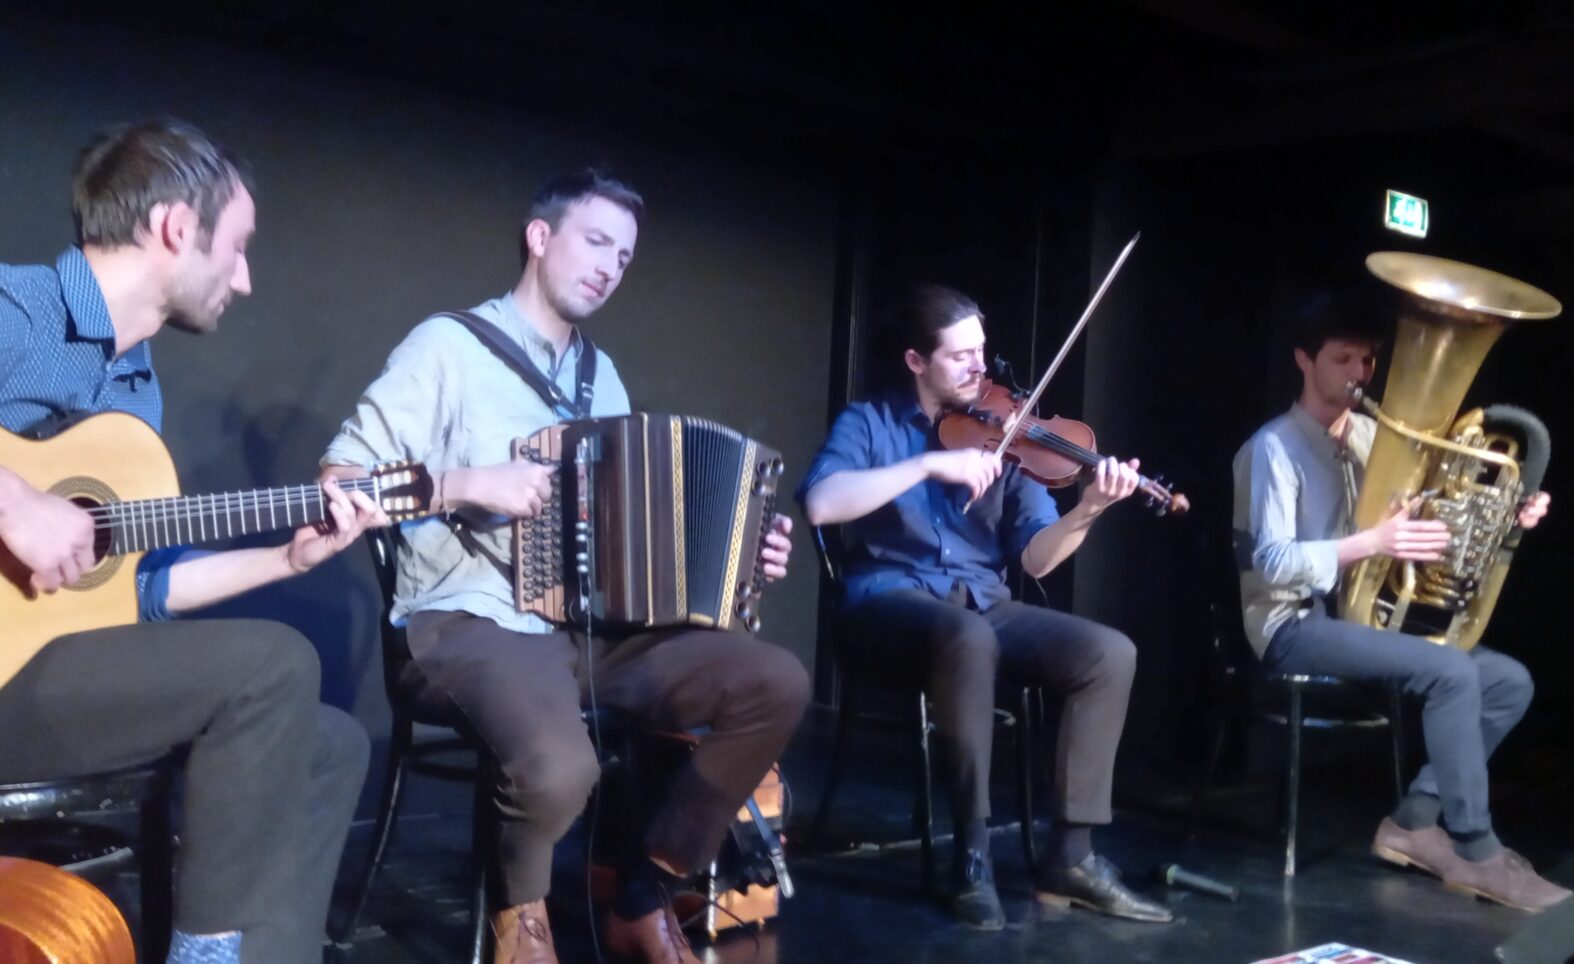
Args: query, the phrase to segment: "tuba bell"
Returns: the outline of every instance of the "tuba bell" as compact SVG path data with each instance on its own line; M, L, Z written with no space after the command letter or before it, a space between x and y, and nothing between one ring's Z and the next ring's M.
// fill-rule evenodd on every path
M1533 414L1510 406L1489 406L1455 416L1487 353L1509 324L1558 316L1561 303L1540 289L1492 271L1454 261L1413 253L1377 252L1365 259L1369 271L1403 293L1392 361L1381 405L1353 390L1378 425L1353 518L1356 532L1378 525L1396 503L1421 497L1416 517L1445 521L1452 533L1449 546L1437 562L1415 563L1378 555L1360 561L1345 572L1340 600L1342 618L1365 625L1402 631L1468 650L1478 643L1498 597L1519 538L1517 514L1525 496L1538 490L1550 450L1546 429Z

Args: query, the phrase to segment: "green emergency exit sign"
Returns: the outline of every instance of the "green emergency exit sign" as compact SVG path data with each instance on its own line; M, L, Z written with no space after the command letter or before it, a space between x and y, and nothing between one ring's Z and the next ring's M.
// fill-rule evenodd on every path
M1429 223L1428 202L1421 198L1389 189L1386 193L1385 218L1385 225L1388 229L1417 238L1424 238L1428 232Z

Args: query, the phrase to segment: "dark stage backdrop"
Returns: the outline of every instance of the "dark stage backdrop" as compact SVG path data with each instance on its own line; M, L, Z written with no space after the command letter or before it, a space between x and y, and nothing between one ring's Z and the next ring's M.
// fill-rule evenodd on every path
M804 172L833 169L823 156L753 160L687 144L675 129L659 145L626 143L590 102L573 126L498 106L249 53L115 29L9 24L0 38L0 261L47 259L69 240L65 176L75 149L99 123L161 110L184 114L252 157L262 184L253 298L235 305L216 337L160 336L155 349L170 392L169 437L189 489L253 485L301 478L390 348L427 311L470 304L505 290L515 277L517 217L545 173L589 159L610 159L644 189L652 209L625 289L590 327L618 362L637 406L707 414L779 446L789 459L788 483L799 479L835 407L880 385L876 321L904 286L919 279L953 283L977 297L987 316L991 342L1029 383L1052 356L1118 249L1139 228L1144 239L1040 410L1089 420L1104 451L1142 457L1147 469L1167 472L1196 506L1191 519L1157 521L1132 504L1111 511L1072 562L1045 581L1051 600L1129 632L1142 654L1122 756L1189 783L1200 755L1211 603L1220 596L1212 547L1229 520L1231 455L1253 429L1288 406L1297 388L1284 320L1309 284L1362 282L1364 254L1388 246L1454 257L1517 275L1574 304L1574 168L1566 151L1518 149L1475 130L1412 127L1391 136L1335 137L1339 123L1279 131L1266 147L1230 148L1229 110L1247 115L1255 100L1222 106L1218 130L1193 129L1175 154L1119 157L1115 139L1047 126L1035 151L984 142L959 149L904 142L835 142L837 182ZM1546 487L1556 495L1548 523L1524 542L1487 641L1529 663L1541 691L1527 721L1503 750L1539 803L1574 791L1563 762L1574 725L1567 580L1574 569L1574 476L1567 471L1574 316L1510 332L1491 356L1469 399L1523 404L1548 420L1555 448ZM225 609L283 617L303 629L324 654L329 696L382 733L371 574L359 551L317 573ZM793 575L768 604L768 634L812 661L817 578L803 538ZM1432 200L1432 237L1414 242L1380 229L1382 190L1391 186ZM1394 310L1372 281L1373 309L1388 325ZM1361 104L1360 85L1331 91ZM714 129L694 142L726 143Z
M0 262L49 262L71 239L68 175L76 150L103 124L163 112L189 119L250 159L259 184L258 233L250 254L254 296L234 302L216 334L200 339L167 330L153 341L168 401L165 434L188 492L308 481L327 442L402 335L431 311L467 307L508 290L518 276L518 221L543 178L559 169L606 160L643 191L649 205L636 257L618 295L586 327L617 364L636 408L712 417L783 451L790 493L824 434L834 258L834 192L828 185L735 157L627 142L586 107L583 134L503 106L462 100L217 45L105 27L11 20L0 38ZM379 741L387 729L376 628L379 603L366 550L355 547L318 571L222 607L223 614L281 618L309 636L323 656L325 699L353 710ZM792 574L768 593L765 635L812 662L818 580L812 549L800 535Z

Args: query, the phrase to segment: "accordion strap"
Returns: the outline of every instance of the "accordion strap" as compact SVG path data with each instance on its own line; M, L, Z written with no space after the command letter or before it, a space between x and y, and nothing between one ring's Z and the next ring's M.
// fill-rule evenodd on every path
M597 349L589 337L580 332L580 351L576 366L576 391L574 399L569 399L557 384L547 377L516 342L506 336L499 328L472 311L441 312L437 316L451 318L461 323L496 356L516 372L522 379L561 419L588 418L594 395Z

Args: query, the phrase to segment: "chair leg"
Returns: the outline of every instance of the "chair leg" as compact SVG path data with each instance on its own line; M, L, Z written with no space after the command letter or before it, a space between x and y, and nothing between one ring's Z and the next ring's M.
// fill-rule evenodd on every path
M1222 712L1214 714L1207 756L1204 767L1194 792L1187 835L1188 841L1195 842L1205 811L1207 798L1213 787L1221 760L1228 732L1228 716Z
M1391 692L1391 727L1393 743L1393 766L1396 806L1404 798L1406 791L1405 779L1406 747L1404 716L1405 706L1402 691L1395 687Z
M372 848L355 889L349 909L331 935L335 943L346 943L351 940L392 836L402 792L404 764L413 740L412 727L408 720L395 720L391 734L383 790L379 803L378 816L374 829Z
M472 919L471 964L487 964L491 957L493 938L490 919L492 876L491 870L497 844L497 819L493 796L497 778L497 764L488 751L477 749L478 761L473 813L471 911Z
M834 799L845 771L852 727L857 714L856 707L848 688L844 687L842 703L839 708L831 760L806 847L811 852L817 851L823 843Z
M157 780L140 807L139 873L143 959L159 963L167 957L173 931L173 840L171 822L170 773L166 770Z
M933 827L931 729L928 714L926 694L920 691L918 695L918 718L916 750L917 754L917 782L914 814L915 828L921 844L922 874L922 884L925 894L933 891L935 877Z
M1303 691L1299 685L1291 684L1289 711L1286 730L1288 742L1285 811L1285 852L1284 877L1293 877L1296 872L1296 851L1301 763L1301 746L1303 715Z
M1016 736L1018 801L1023 850L1030 877L1035 872L1038 864L1035 841L1033 787L1036 772L1035 761L1035 744L1037 721L1034 704L1035 691L1034 687L1024 687L1021 692Z

